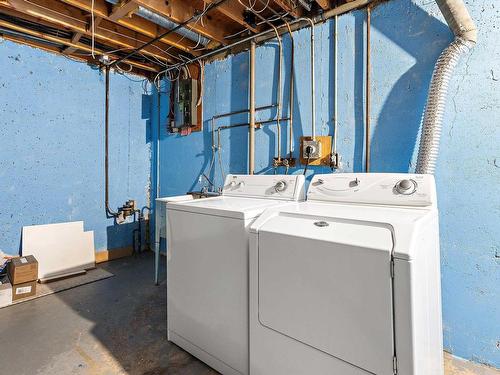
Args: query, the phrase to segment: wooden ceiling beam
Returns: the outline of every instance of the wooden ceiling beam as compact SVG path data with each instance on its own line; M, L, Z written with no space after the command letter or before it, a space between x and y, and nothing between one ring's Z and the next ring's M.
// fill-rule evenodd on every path
M272 0L272 2L273 2L277 5L283 10L290 13L293 16L297 18L302 16L303 15L302 8L300 7L296 7L294 8L289 1L285 0Z
M133 0L129 0L127 1L119 2L117 5L113 6L113 8L111 12L108 17L108 19L114 22L115 22L124 17L134 12L138 9L138 5Z
M26 37L3 34L3 38L12 42L29 46L30 47L40 49L45 51L49 53L60 55L60 48L40 42L31 39ZM146 72L142 69L137 68L133 66L132 73L148 77L152 74L154 74L157 72ZM69 55L68 57L72 59L85 63L92 64L92 61L88 58L77 55Z
M150 0L136 0L137 4L142 6L179 24L184 22L192 17L196 13L203 10L194 6L190 0L170 0L166 1ZM213 18L214 13L210 13L203 18L203 23L200 21L196 22L192 22L189 26L192 30L223 45L228 43L227 42L224 37L232 33L234 30L226 30L224 24Z
M74 43L71 40L46 34L42 32L29 29L4 20L0 20L0 26L8 29L49 41L63 45L67 46L71 46L76 48L76 50L80 50L88 52L93 51L90 47L80 42ZM148 64L131 60L126 60L123 62L134 67L144 70L156 72L159 71L157 67L151 64ZM101 54L106 53L98 49L94 49L95 53Z
M44 50L45 51L58 54L60 53L60 47L54 46L40 42L38 42L26 37L9 35L10 34L4 34L0 33L4 39L17 43ZM72 57L82 61L82 62L87 61L84 57L78 56L72 56Z
M247 8L237 1L228 1L217 8L217 11L234 21L255 33L257 33L263 30L263 28L259 26L254 27L247 23L244 19L243 15L246 9ZM205 4L209 5L216 0L203 0Z
M83 35L83 33L77 32L75 32L71 40L72 43L78 43ZM69 55L75 52L76 52L77 48L73 47L75 46L71 46L66 48L61 52L64 54Z
M54 0L9 0L13 8L19 11L32 15L86 36L91 37L90 23L88 19L87 14L78 9L63 4ZM102 19L98 26L94 26L95 30L94 36L97 39L124 49L134 49L148 42L147 38L142 38L134 32L124 27ZM143 54L148 55L167 62L174 62L175 60L164 55L163 51L169 47L162 43L155 43L141 50Z
M80 32L75 32L71 40L73 42L71 43L76 43L80 41L80 40L84 35L84 34ZM68 47L61 52L64 54L71 54L75 52L76 50L76 48L71 46L72 47ZM95 17L94 22L94 28L98 26L102 20L102 18L100 17Z
M152 38L154 38L164 32L166 30L157 25L140 17L132 14L130 17L125 17L117 20L117 23L123 26ZM161 41L184 52L188 52L194 55L198 55L200 53L192 50L196 43L184 38L177 34L173 33L161 39ZM104 18L105 19L109 19L109 12L107 3L103 0L94 0L94 14ZM92 9L92 0L61 0L62 2L90 13Z
M331 8L330 0L315 0L318 5L324 10L327 10Z

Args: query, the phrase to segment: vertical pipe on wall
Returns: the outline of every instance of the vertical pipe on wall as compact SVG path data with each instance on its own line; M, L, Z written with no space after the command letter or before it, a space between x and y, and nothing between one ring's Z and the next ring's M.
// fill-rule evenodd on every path
M370 51L371 47L371 7L369 4L366 9L367 9L366 32L366 77L365 88L366 92L365 97L365 160L365 172L370 172L370 155L371 151L370 136L370 104L371 99L370 94L370 85L371 55Z
M293 129L293 123L294 101L294 82L295 78L294 71L294 40L292 31L289 23L285 21L290 37L291 44L290 71L289 99L289 144L288 157L291 159L293 156L294 147L294 143L293 136L294 136Z
M331 161L331 169L338 168L339 164L337 147L338 133L338 15L335 15L334 20L335 24L334 29L334 126L333 139Z
M110 67L106 65L105 70L105 209L107 217L117 217L118 213L111 210L109 203L109 100L110 78Z
M277 154L278 162L281 162L282 157L281 150L281 128L280 119L282 115L282 88L281 90L282 76L283 52L282 40L277 29L274 28L276 33L279 46L278 52L279 54L278 77L277 88L278 92L277 93L277 118L276 122L277 128Z
M314 23L312 19L304 17L297 19L297 21L307 21L310 25L310 60L311 68L310 72L311 76L311 123L312 138L314 141L316 136L315 129L315 116L316 118L315 111L315 53L314 55L315 44Z
M156 185L155 198L159 198L160 194L159 190L160 188L160 143L161 127L160 123L161 117L160 111L161 105L161 81L157 88L157 128L156 151ZM155 234L155 272L154 279L155 285L159 285L159 269L160 247L160 240L159 235L160 231L156 229ZM154 204L155 210L155 228L158 228L159 223L157 221L160 216L156 214L158 209L156 199Z
M254 174L255 166L254 167L255 159L255 65L256 43L252 39L250 46L250 62L249 66L250 70L249 79L249 115L250 119L249 132L249 174Z
M280 121L282 114L282 92L281 88L282 76L283 54L283 50L282 39L278 30L276 26L275 26L258 12L251 10L253 14L267 24L273 29L277 39L278 43L279 63L278 68L277 91L276 95L277 109L277 117L276 121L277 131L277 159L278 165L282 161L281 147L281 126Z

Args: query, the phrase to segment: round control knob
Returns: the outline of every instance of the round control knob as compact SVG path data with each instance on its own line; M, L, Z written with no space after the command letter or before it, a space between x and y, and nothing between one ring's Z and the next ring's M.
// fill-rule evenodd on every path
M407 179L406 179L399 181L396 185L396 191L401 194L407 194L405 195L412 194L416 189L416 184L413 180Z
M287 183L285 181L281 180L282 181L277 182L274 188L276 192L281 192L285 191L287 187Z

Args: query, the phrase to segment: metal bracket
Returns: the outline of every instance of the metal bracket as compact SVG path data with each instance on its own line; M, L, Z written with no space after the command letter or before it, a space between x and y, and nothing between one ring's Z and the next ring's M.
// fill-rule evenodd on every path
M274 157L273 160L273 167L277 168L278 167L285 167L287 168L296 166L296 159L291 157L285 158L281 158L280 160L276 157Z

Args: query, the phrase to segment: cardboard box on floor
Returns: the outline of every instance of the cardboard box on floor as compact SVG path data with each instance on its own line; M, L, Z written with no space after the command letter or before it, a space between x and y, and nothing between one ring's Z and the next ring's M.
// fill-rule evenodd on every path
M36 294L37 280L33 280L35 281L31 281L24 283L20 284L12 285L12 300L13 302L21 299L33 296Z
M29 256L19 257L11 259L8 269L8 274L10 281L12 285L16 285L30 282L38 280L38 262L34 256L28 255Z
M22 257L18 257L11 259L8 269L8 274L11 285L11 298L12 302L25 298L33 296L36 294L36 290L38 278L38 262L34 256L29 255Z
M7 276L6 275L4 276L0 276L0 308L3 307L10 305L12 302L12 286Z

